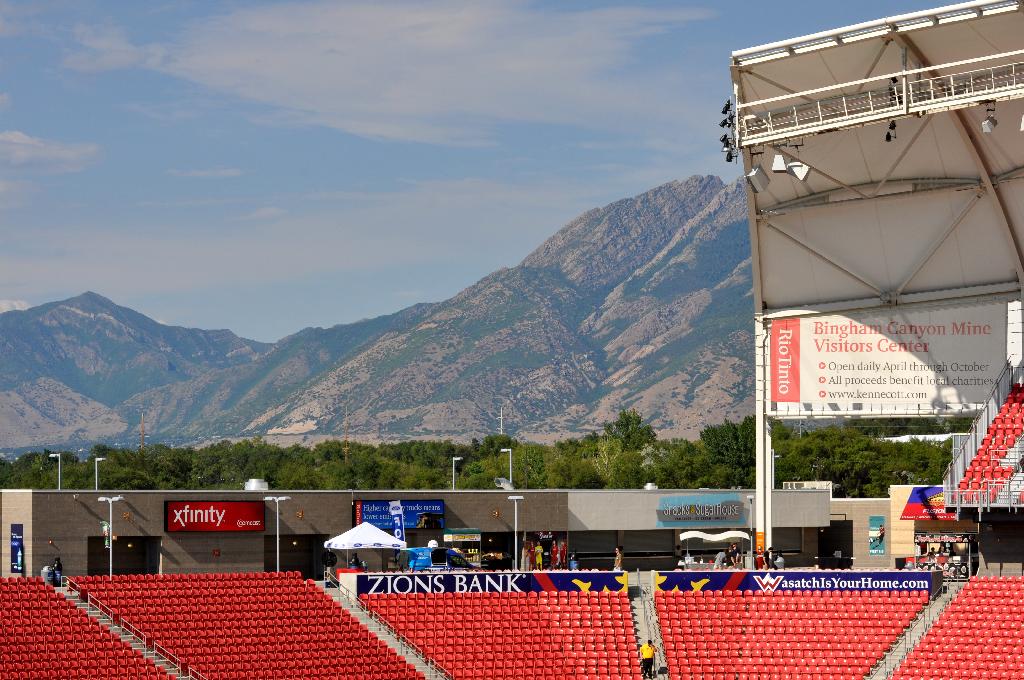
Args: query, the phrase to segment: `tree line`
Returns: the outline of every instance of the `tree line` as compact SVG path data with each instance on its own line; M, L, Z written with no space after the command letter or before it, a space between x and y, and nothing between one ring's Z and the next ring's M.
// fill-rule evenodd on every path
M450 489L452 457L458 457L456 484L458 489L493 489L495 478L508 476L509 459L502 449L513 449L513 484L518 488L600 489L642 488L648 482L663 488L751 488L755 482L755 429L753 417L705 427L697 440L661 439L636 410L627 410L600 432L547 445L520 441L505 435L493 435L467 444L448 441L411 441L374 445L355 442L327 441L311 446L278 446L259 438L219 442L198 448L148 444L143 450L94 445L86 457L67 451L60 452L63 489L93 489L95 457L105 458L100 464L100 488L127 490L174 489L240 489L248 478L263 478L275 489ZM900 428L899 422L865 428L837 425L802 431L781 423L772 424L772 443L776 458L776 485L786 481L831 480L837 497L886 497L890 484L938 484L950 459L950 444L888 442L877 437ZM48 449L0 462L0 488L57 488L57 463ZM940 431L950 425L935 421L930 429Z

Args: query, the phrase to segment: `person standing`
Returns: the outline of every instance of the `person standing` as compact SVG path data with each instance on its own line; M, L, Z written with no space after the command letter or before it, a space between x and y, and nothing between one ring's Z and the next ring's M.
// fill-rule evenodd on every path
M613 566L613 571L623 571L623 561L624 555L622 546L617 546L615 550L615 554Z
M538 541L535 546L534 549L535 571L543 571L543 548L542 544Z
M646 643L640 647L641 669L643 678L655 678L654 665L656 650L652 640L648 639Z

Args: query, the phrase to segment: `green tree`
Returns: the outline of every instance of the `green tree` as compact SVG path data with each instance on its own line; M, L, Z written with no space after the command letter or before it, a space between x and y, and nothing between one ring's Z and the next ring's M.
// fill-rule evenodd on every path
M621 410L616 420L605 424L604 429L605 437L617 440L621 445L622 451L638 451L657 441L657 436L650 424L644 422L641 414L635 409Z

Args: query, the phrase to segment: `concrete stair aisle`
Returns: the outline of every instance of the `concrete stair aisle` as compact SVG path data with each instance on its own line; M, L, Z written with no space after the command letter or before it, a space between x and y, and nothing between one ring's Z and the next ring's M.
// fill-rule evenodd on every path
M367 609L359 599L335 581L328 581L329 586L325 587L325 581L318 581L319 585L333 598L363 625L376 635L418 671L424 675L427 680L452 680L451 676L445 673L442 668L421 653L381 619Z
M636 653L639 658L639 648L648 639L652 640L657 650L655 666L656 674L660 676L668 674L662 636L655 606L653 593L652 572L638 570L630 575L629 594L636 638Z
M197 671L182 672L178 664L158 652L141 638L137 636L127 629L114 623L112 619L99 608L81 599L76 592L66 587L57 587L56 591L70 601L78 608L100 623L102 627L110 631L119 637L146 658L151 660L158 667L165 671L173 678L186 680L191 678L202 680L202 676Z
M943 590L937 597L929 602L912 622L903 635L898 638L890 650L873 669L867 680L886 680L892 676L903 661L926 634L941 615L944 610L966 584L966 582L944 582Z

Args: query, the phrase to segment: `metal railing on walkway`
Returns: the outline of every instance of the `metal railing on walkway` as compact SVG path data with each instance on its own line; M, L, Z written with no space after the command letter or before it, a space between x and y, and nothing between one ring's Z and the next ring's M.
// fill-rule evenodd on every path
M982 101L1024 96L1024 61L1018 60L1024 49L989 56L899 72L756 101L739 103L737 132L740 144L744 146L791 138L800 135L897 117L959 107ZM927 77L930 73L991 61L1006 61L1016 57L1013 61L945 75ZM795 103L753 113L748 111L787 100ZM839 93L820 97L831 92Z

